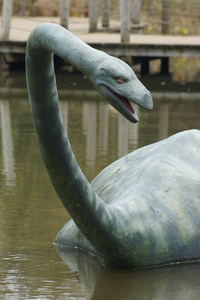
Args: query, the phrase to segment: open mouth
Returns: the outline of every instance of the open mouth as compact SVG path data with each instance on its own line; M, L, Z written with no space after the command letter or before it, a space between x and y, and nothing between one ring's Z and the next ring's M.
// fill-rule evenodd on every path
M138 118L135 112L135 111L132 106L129 100L124 97L120 96L119 97L119 98L130 111L130 113L131 111L133 115ZM139 122L139 119L138 120Z
M105 86L103 87L106 88L106 96L104 92L104 94L109 103L118 111L131 122L136 123L140 120L139 119L130 102L128 99L114 92L109 88Z

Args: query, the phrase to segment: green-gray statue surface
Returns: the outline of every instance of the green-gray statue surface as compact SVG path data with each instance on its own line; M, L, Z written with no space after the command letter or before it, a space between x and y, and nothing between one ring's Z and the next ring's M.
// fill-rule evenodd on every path
M98 257L103 265L111 267L145 267L196 260L200 260L200 134L198 130L187 131L180 133L160 142L139 149L115 162L102 171L90 184L82 172L72 152L70 145L62 120L57 92L53 60L54 53L58 55L73 65L88 77L94 86L106 99L116 109L131 122L137 122L138 118L130 103L133 102L147 109L151 109L153 105L151 96L148 90L143 86L129 66L120 60L90 47L63 28L57 25L49 23L42 23L32 32L27 43L26 62L27 81L30 103L34 126L41 154L53 185L59 197L73 219L66 224L58 234L55 241L57 245L80 249Z

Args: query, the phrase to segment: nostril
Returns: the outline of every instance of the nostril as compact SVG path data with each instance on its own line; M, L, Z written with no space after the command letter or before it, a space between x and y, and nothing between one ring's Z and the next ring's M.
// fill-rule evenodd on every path
M144 96L144 100L148 100L150 97L150 95L146 93Z
M151 95L150 91L149 93L145 93L143 97L144 103L146 108L148 109L152 109L153 107L153 100L151 96Z

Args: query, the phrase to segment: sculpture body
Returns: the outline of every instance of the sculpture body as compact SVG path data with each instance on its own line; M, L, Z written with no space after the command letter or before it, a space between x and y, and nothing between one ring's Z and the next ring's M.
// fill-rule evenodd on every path
M100 173L90 184L82 173L72 152L62 121L57 93L53 63L53 52L65 59L87 75L97 90L121 113L132 122L137 122L138 119L130 103L130 100L147 109L152 109L152 100L150 94L137 78L129 66L119 60L99 51L93 49L76 38L63 28L52 24L42 24L35 29L29 38L26 57L27 79L31 110L36 134L42 156L51 180L59 197L70 214L73 220L67 223L57 235L55 243L62 246L79 248L98 257L103 265L114 267L145 267L184 261L198 260L200 256L200 157L199 149L200 143L200 131L192 131L184 132L157 143L138 150L113 163Z
M169 264L175 262L180 262L198 260L200 256L200 156L199 148L200 146L200 131L194 130L182 132L160 142L139 149L129 154L115 162L102 171L92 182L92 186L101 199L108 205L115 218L109 229L113 258L118 263L114 266L128 267L131 266L142 267ZM72 220L63 227L57 236L56 243L81 248L85 251L96 254L96 250L91 248L91 245L83 237ZM119 256L123 261L121 266Z

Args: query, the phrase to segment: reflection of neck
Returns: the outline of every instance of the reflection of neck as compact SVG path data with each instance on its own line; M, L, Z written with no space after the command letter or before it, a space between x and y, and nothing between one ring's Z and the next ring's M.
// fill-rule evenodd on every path
M96 194L80 169L71 149L62 120L59 104L56 85L53 62L53 51L77 67L80 63L80 70L87 74L93 71L96 51L89 47L59 26L51 24L44 24L32 33L27 44L27 52L26 56L27 70L27 81L32 115L36 134L42 156L52 182L57 193L64 205L71 215L77 225L82 232L94 245L99 243L98 240L103 240L100 236L108 231L108 223L105 222L105 218L109 218L109 214L106 213L108 209L104 203ZM89 66L91 60L93 66ZM104 213L104 219L100 216Z

